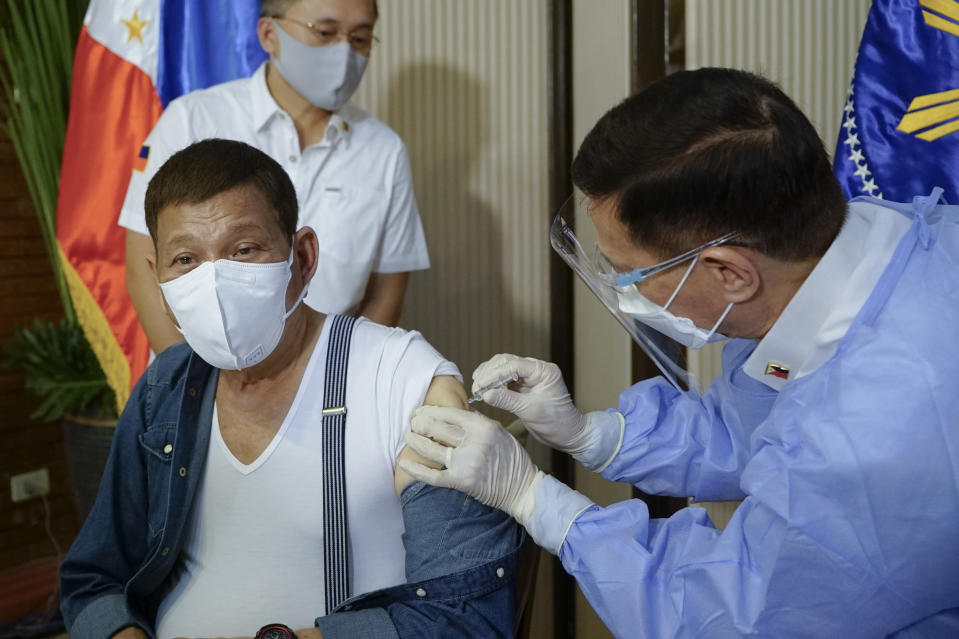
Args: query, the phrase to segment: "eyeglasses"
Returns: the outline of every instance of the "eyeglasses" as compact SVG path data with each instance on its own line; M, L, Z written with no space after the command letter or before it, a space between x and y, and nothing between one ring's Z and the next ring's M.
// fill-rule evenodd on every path
M643 268L638 268L625 272L617 272L607 258L602 253L597 245L594 250L593 263L595 269L600 280L611 286L624 287L634 283L639 283L651 276L669 269L677 265L695 258L706 249L729 243L740 236L741 232L735 231L714 240L680 255L660 263Z
M275 20L284 20L305 27L310 30L314 42L311 46L326 46L342 40L346 41L358 53L365 56L369 54L374 44L380 42L378 38L370 32L366 32L364 27L349 34L340 28L327 25L301 21L283 16L271 16Z

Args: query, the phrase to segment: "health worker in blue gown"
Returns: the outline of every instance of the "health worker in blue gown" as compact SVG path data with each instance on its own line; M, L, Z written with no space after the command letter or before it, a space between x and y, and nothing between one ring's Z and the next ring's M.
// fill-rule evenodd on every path
M939 189L904 204L864 198L845 202L821 141L809 121L781 90L761 77L729 69L702 69L673 74L610 110L585 138L573 165L573 177L598 238L596 248L582 246L568 221L573 200L551 228L552 245L659 365L663 375L624 390L617 409L583 415L575 408L556 365L512 355L496 355L474 372L474 389L517 376L510 386L484 393L485 402L516 414L538 440L574 456L585 468L650 493L708 500L743 500L725 530L717 531L702 508L691 506L666 519L650 519L645 503L636 499L602 507L536 468L520 445L497 423L476 412L421 407L414 416L408 443L442 469L404 463L407 472L428 482L464 491L511 514L573 575L596 611L617 637L752 637L803 638L959 637L959 207L941 205ZM686 350L724 339L721 376L701 394L678 357Z

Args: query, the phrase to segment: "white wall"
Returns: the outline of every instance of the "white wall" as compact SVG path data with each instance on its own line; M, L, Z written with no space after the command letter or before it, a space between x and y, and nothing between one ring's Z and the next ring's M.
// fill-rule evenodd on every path
M686 66L691 69L707 66L735 67L761 73L777 82L810 118L821 134L829 151L834 148L853 67L870 0L686 0Z
M549 342L548 226L547 31L547 0L379 0L380 19L376 29L380 39L354 101L391 126L406 141L432 262L430 271L413 273L400 325L421 330L435 347L460 366L468 387L473 368L496 352L512 352L546 358Z
M578 148L584 137L602 115L630 93L630 11L628 2L573 0L573 106L574 150ZM576 383L575 398L577 405L583 412L617 406L618 394L631 384L631 355L630 338L587 288L576 279L574 294L575 316L574 366ZM586 472L576 464L576 488L601 505L631 498L631 486L607 482L598 475ZM579 592L576 613L578 637L591 638L612 637ZM576 223L576 233L586 247L591 247L596 234L584 211L579 211Z

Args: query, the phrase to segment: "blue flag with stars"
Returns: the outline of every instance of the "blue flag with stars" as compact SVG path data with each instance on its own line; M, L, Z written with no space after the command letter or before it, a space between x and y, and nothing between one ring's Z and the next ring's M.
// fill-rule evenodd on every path
M848 198L870 195L895 201L910 201L914 195L927 194L936 186L943 187L946 201L959 204L959 0L873 0L862 37L834 157L834 169Z

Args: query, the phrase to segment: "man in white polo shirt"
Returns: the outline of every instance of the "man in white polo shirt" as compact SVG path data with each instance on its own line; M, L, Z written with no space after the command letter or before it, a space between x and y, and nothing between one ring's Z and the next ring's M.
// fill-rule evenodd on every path
M127 288L154 352L184 339L162 312L148 261L154 251L144 218L143 199L149 180L170 155L196 141L214 137L243 141L269 154L289 173L297 192L301 223L316 229L320 250L320 265L306 303L320 312L362 315L388 326L398 321L410 271L429 268L429 258L415 198L406 150L402 140L387 126L347 102L360 81L373 45L377 8L375 0L261 0L262 16L257 25L260 42L271 58L249 77L191 93L171 102L144 144L147 160L145 170L133 172L118 224L126 228Z

